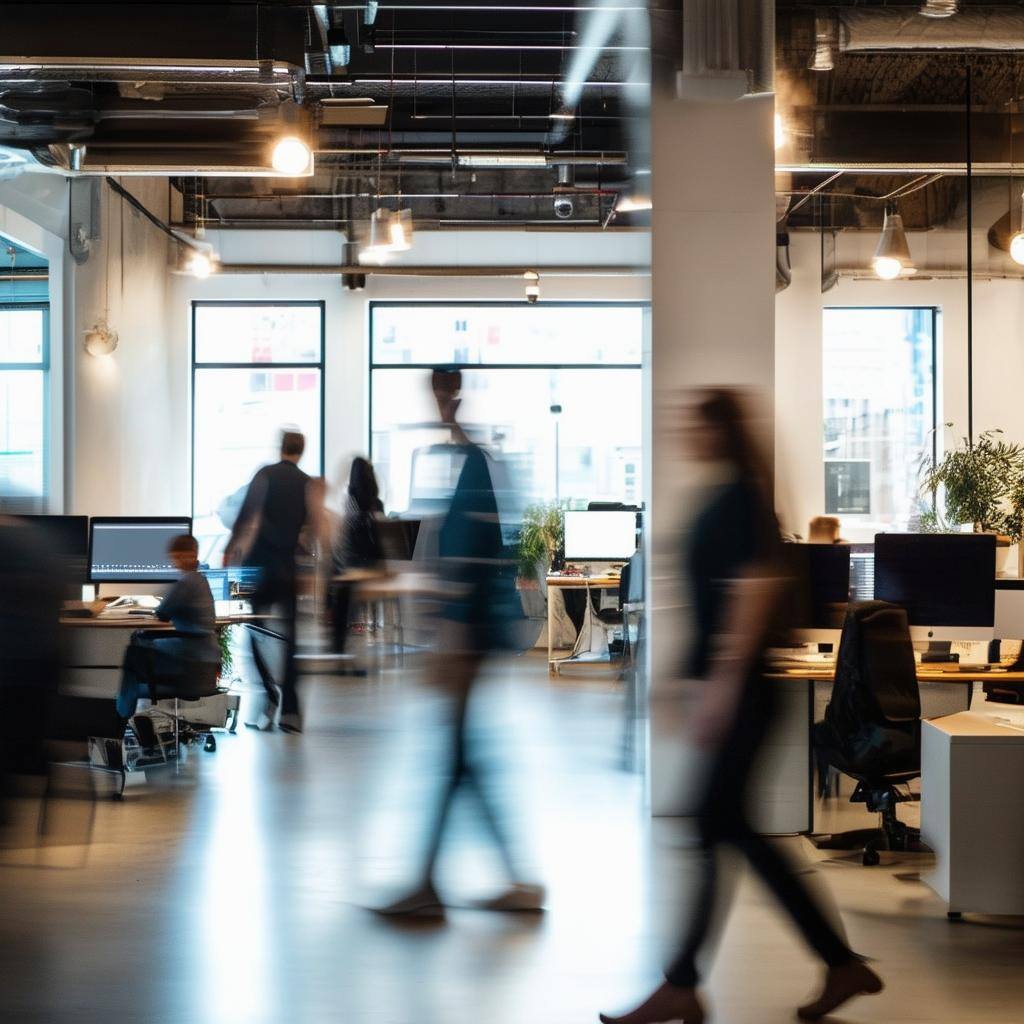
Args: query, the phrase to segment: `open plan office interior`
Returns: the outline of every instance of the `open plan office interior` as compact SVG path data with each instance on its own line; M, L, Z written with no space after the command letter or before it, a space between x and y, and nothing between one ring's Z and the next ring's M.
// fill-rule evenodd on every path
M1021 282L1024 276L1024 8L991 0L515 0L11 2L0 9L0 787L0 1019L15 1022L538 1024L768 1024L796 1019L919 1024L1016 1024L1024 994L1024 422Z

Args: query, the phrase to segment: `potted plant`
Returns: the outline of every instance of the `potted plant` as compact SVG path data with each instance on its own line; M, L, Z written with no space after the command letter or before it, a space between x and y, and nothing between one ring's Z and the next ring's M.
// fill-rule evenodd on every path
M973 443L962 437L959 444L945 453L939 462L923 464L921 490L935 499L940 486L944 491L945 521L953 525L971 525L975 532L988 532L997 534L997 546L1003 548L1004 559L1012 542L1019 542L1024 531L1024 446L1002 440L1002 430L984 430ZM936 513L936 524L941 525L944 519Z
M527 507L524 511L518 546L518 573L521 586L528 588L532 585L537 586L543 581L562 548L564 541L564 522L562 509L558 503L539 503Z

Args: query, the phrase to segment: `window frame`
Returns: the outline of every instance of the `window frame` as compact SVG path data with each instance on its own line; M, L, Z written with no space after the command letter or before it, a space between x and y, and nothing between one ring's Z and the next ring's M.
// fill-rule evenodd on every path
M562 300L528 303L522 300L482 300L462 301L445 299L441 300L371 300L368 304L367 445L370 461L374 459L373 444L374 370L429 370L434 368L435 363L375 363L374 358L375 313L378 308L434 309L439 308L512 308L532 310L528 315L541 315L545 309L556 308L604 309L617 308L635 308L645 312L650 310L650 302L639 300ZM466 363L452 362L444 365L466 371L473 370L644 370L644 359L642 350L640 360L634 363L560 363L556 362L490 363Z
M195 517L196 374L198 370L288 370L318 371L320 379L319 396L319 458L318 475L323 476L325 472L326 378L327 363L326 338L326 300L241 300L223 299L219 300L192 300L190 316L191 332L190 355L191 368L190 381L190 514ZM320 313L320 346L319 361L245 362L219 361L215 362L197 361L196 355L197 341L196 323L198 310L203 307L317 307Z
M821 345L822 365L822 380L824 375L824 322L825 314L832 311L858 311L862 312L875 311L917 311L930 313L931 329L930 357L931 361L931 457L933 466L937 463L939 436L939 411L938 350L941 307L929 304L839 304L822 306L822 341ZM869 520L872 514L848 513L841 517L854 521ZM822 472L822 499L826 498L825 481L825 473ZM824 433L824 395L822 390L822 413L821 428ZM821 464L823 471L826 461L822 451ZM935 508L935 498L933 494L932 503Z
M52 430L53 424L52 419L53 403L51 393L51 346L50 319L51 305L48 300L14 301L0 301L0 312L11 311L38 310L42 312L42 352L39 362L5 362L0 359L0 371L27 372L35 371L43 374L43 396L42 419L43 441L43 493L38 497L45 508L50 508L53 496L51 486L54 482L51 477L52 463L51 445L54 439Z

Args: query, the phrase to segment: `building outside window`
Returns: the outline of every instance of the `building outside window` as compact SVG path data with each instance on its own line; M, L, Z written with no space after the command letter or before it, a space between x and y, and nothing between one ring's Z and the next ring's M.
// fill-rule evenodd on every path
M558 500L579 508L593 500L642 502L641 377L643 310L642 305L522 304L444 304L378 303L371 305L371 449L387 511L416 511L417 502L442 488L445 482L429 480L429 447L450 440L449 432L440 426L429 386L430 368L441 365L463 370L463 397L458 417L472 438L501 452L519 497L528 502Z
M49 308L47 303L0 302L0 510L9 513L40 513L48 511L49 486L48 385L49 361Z
M219 566L224 546L254 471L278 459L280 434L284 427L300 430L306 437L306 449L300 466L313 476L323 473L324 304L320 302L259 303L244 302L194 302L193 311L193 518L202 560Z
M842 517L846 528L866 534L881 530L907 530L923 508L919 494L920 463L934 456L936 416L935 369L937 310L933 308L841 308L825 309L823 326L824 484L824 512Z

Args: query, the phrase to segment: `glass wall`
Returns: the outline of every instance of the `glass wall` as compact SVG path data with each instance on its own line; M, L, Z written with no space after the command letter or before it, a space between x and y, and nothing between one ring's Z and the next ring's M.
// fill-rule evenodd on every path
M429 370L435 365L458 366L464 371L460 421L474 439L500 450L512 472L517 491L526 501L559 500L583 507L591 500L641 502L641 407L642 307L637 305L561 305L545 303L534 306L503 304L374 304L371 308L371 447L387 510L401 512L414 506L417 488L430 488L424 479L428 446L450 440L448 431L441 427L429 387Z
M826 514L842 516L845 525L864 530L906 530L920 512L919 477L921 462L934 456L936 415L935 394L936 309L932 308L843 308L825 309L823 326L824 486Z
M47 378L49 369L48 304L12 304L0 304L0 510L10 513L35 513L47 511L48 491L48 439Z
M324 308L320 302L273 303L199 302L193 303L193 514L202 560L219 566L224 545L252 475L261 466L277 460L281 428L296 428L306 435L306 451L300 464L310 475L322 474L323 422Z

